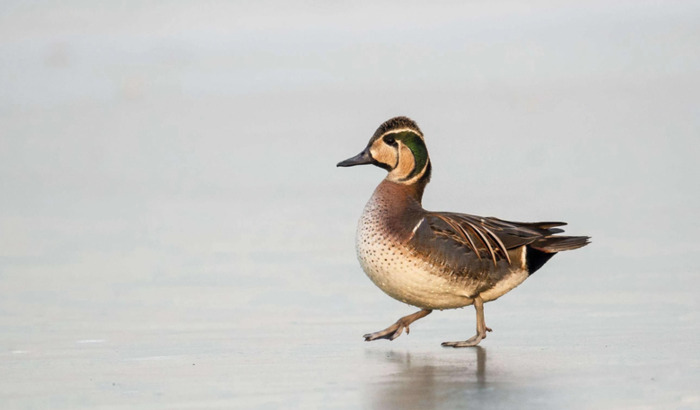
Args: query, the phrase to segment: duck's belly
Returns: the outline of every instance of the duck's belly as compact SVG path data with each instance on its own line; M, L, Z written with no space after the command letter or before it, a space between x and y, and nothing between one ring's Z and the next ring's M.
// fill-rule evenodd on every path
M361 258L360 262L365 272L374 283L388 295L402 302L425 309L447 309L467 306L473 303L473 299L469 298L460 288L454 286L453 282L432 274L425 268L418 266L414 266L398 269L386 266Z
M381 289L390 296L405 303L425 309L447 309L467 306L473 303L473 299L468 296L474 294L476 287L462 281L457 281L440 273L438 268L418 256L405 246L391 241L376 241L376 237L370 239L367 235L363 235L363 229L359 228L357 238L357 248L358 258L363 269L370 279Z

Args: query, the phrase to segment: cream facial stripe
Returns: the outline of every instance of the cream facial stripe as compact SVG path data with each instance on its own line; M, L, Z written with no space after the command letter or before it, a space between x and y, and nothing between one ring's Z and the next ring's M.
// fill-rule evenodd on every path
M404 180L413 173L416 165L413 153L409 147L408 147L401 140L397 141L399 147L398 150L398 162L396 168L392 172L392 177L400 181Z
M417 135L423 139L423 136L419 132L414 129L408 128L402 128L398 129L393 129L383 134L378 138L383 139L386 135L402 133L407 132L413 133Z

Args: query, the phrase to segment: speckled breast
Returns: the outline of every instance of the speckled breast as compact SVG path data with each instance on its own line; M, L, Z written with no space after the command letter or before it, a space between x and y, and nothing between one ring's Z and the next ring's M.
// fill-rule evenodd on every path
M368 202L358 224L356 240L357 255L363 270L376 285L391 297L408 304L427 309L445 309L461 307L472 304L473 300L468 296L473 289L466 289L464 285L447 277L427 260L412 251L400 234L392 231L385 222L389 204L383 201L375 195Z

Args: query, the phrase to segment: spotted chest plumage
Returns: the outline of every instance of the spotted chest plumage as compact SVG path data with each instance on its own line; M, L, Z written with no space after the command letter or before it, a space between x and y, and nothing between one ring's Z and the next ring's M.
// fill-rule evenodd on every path
M426 309L445 309L462 307L472 304L468 289L463 289L463 282L450 277L443 267L435 265L412 249L405 235L401 235L385 223L390 204L383 200L380 195L374 195L367 204L358 224L356 240L356 248L359 261L367 276L382 290L390 296L405 303Z

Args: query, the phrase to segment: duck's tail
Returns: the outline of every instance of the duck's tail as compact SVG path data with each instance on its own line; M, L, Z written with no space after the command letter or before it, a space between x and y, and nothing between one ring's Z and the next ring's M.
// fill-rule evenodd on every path
M532 248L545 253L556 253L562 251L572 250L580 248L590 243L590 237L586 236L550 236L542 238L529 245Z

